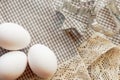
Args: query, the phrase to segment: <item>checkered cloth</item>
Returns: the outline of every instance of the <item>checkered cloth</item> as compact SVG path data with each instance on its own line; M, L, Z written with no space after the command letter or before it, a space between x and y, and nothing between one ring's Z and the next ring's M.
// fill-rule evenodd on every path
M53 50L56 55L58 60L58 64L59 64L69 59L75 55L76 53L76 47L72 41L62 32L61 27L64 20L64 17L60 14L56 14L55 9L53 6L53 2L49 0L50 1L42 0L0 0L0 23L5 22L13 22L23 26L24 28L28 30L32 38L31 44L26 48L23 50L21 51L23 51L27 54L29 47L33 45L33 44L40 43L45 45L49 47ZM29 68L28 66L27 69L23 75L17 80L38 80L37 76L33 74ZM0 55L4 54L4 53L8 52L7 50L0 48Z
M53 50L56 55L58 60L58 64L60 64L70 59L76 55L78 53L76 49L76 43L75 43L65 34L64 34L62 30L63 24L70 26L75 26L79 28L79 30L84 32L85 33L82 39L82 41L88 39L93 32L92 30L90 31L86 31L82 28L81 30L80 26L83 25L83 27L87 27L87 20L86 16L81 17L79 22L81 22L82 23L78 23L76 20L69 18L65 19L65 17L60 13L55 11L54 1L52 0L0 0L0 23L5 22L13 22L23 26L26 30L28 30L32 38L31 44L26 48L20 51L24 51L27 55L27 53L29 49L33 44L40 43L45 45L49 47ZM44 80L39 78L30 70L29 65L24 73L18 80ZM114 25L109 17L109 11L108 13L103 10L103 14L99 15L100 20L103 25L108 26ZM110 38L115 44L119 44L120 42L120 35L117 35L113 37L115 38ZM0 55L2 55L7 52L8 52L7 50L0 48Z

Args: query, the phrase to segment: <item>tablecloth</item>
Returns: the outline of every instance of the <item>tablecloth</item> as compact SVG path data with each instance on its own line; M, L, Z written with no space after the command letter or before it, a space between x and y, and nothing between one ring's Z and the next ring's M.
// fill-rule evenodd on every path
M87 27L87 17L81 17L79 22L73 19L69 18L65 19L65 18L61 13L57 12L55 7L54 0L0 0L0 23L7 22L13 22L23 26L26 30L28 30L32 38L32 40L29 46L24 49L20 50L23 51L27 54L28 51L30 47L34 44L38 43L43 44L49 47L53 50L56 55L58 60L58 64L60 64L72 58L78 54L76 43L71 40L63 31L63 26L64 24L70 26L70 27L73 26L78 28L78 30L83 31L85 32L84 36L81 40L82 40L81 43L87 39L92 35L93 31L89 30L90 31L84 31L84 28ZM111 18L111 17L107 11L107 9L103 10L102 9L102 13L100 13L99 18L101 22L104 26L106 26L110 27L111 25L114 26L114 23L112 23ZM44 80L39 78L34 74L33 73L29 67L28 65L27 68L23 75L17 80ZM114 43L118 45L120 42L120 35L118 34L112 38L108 38ZM7 51L7 50L0 48L0 56L9 51ZM83 28L80 27L81 25ZM78 80L77 78L76 80Z

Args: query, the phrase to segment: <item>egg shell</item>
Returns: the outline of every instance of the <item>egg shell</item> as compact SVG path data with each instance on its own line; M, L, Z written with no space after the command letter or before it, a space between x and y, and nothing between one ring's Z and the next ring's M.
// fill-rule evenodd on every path
M49 49L49 48L45 46L40 44L35 44L37 45L33 45L30 49L28 53L28 59L29 65L32 71L37 75L42 78L49 78L56 72L57 66L57 59L53 51Z
M0 46L3 48L10 50L16 50L24 48L29 44L31 39L30 35L27 30L26 30L21 26L17 24L13 23L3 23L1 24L0 25Z
M18 51L11 51L13 52L9 52L5 54L0 57L0 80L14 80L18 78L20 75L21 77L21 74L25 71L27 64L27 55L26 57L25 53Z

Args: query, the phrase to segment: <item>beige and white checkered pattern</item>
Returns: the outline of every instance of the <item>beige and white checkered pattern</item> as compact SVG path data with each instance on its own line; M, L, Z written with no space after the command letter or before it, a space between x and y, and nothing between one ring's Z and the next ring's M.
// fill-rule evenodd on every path
M69 18L65 19L65 17L60 13L55 11L55 6L53 0L0 0L0 23L5 22L13 22L23 26L26 30L28 30L32 38L31 44L26 48L21 51L23 51L27 54L28 51L30 46L31 46L34 44L39 43L44 44L52 49L56 55L58 59L58 64L62 63L70 59L79 53L76 50L76 43L73 42L62 30L63 25L70 26L70 27L74 26L78 28L78 30L82 32L83 33L83 37L81 39L81 43L90 37L94 32L93 30L90 30L90 28L86 28L87 26L87 16L79 17L78 16L79 21L74 20L76 19ZM102 10L100 14L98 15L100 23L106 27L113 27L114 25L113 21L109 15L109 12L105 10ZM28 66L26 70L24 73L18 80L44 80L39 78L34 74L33 74L29 67ZM120 38L119 34L109 39L113 41L113 43L118 44L120 43ZM7 50L0 48L0 56L5 53L8 52ZM58 1L60 0L55 0ZM57 3L56 6L58 5ZM75 79L78 80L80 79ZM119 0L118 1L120 2Z

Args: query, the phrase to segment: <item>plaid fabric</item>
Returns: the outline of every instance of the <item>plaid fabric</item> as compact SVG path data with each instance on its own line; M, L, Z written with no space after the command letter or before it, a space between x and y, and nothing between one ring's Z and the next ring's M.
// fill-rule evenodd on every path
M82 27L87 27L87 17L85 16L81 17L79 22L81 22L82 23L78 23L76 20L69 18L65 19L65 17L60 13L55 11L54 3L53 0L0 0L0 23L5 22L13 22L23 26L26 30L28 30L32 38L31 44L26 48L20 51L24 51L27 55L27 53L29 49L33 44L40 43L45 45L49 47L53 50L56 55L58 59L58 64L59 64L70 59L75 56L78 52L76 50L76 43L75 43L65 34L64 34L62 30L64 25L70 26L70 27L74 26L78 27L79 30L84 32L84 36L80 39L83 41L84 41L91 36L90 35L94 32L91 30L87 31L80 27L82 25L84 26ZM24 73L18 80L44 80L39 78L34 74L33 74L29 67L29 65ZM102 14L100 15L99 16L101 23L106 26L107 25L111 25L113 26L112 22L110 18L103 17L102 18L103 13L104 15L108 17L109 12L104 12L104 9ZM110 38L115 44L119 44L120 42L120 36L118 35L117 35L113 37L115 38ZM4 54L4 53L8 52L7 50L0 48L0 55ZM66 22L63 24L64 20ZM119 0L118 1L120 2Z

